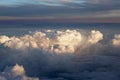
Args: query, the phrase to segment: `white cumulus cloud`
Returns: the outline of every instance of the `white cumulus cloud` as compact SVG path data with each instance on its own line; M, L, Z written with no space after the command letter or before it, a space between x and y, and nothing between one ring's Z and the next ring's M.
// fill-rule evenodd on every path
M113 41L112 39L112 44L115 46L120 46L120 34L115 34Z
M12 67L8 67L4 70L5 71L1 73L0 76L0 80L39 80L39 78L34 78L28 77L25 75L25 71L23 67L24 66L21 66L17 64L16 65Z
M26 35L19 37L14 37L16 36L11 37L5 36L6 35L0 36L0 42L2 45L3 43L5 47L8 47L14 49L23 50L25 51L29 49L38 49L46 51L48 51L56 53L74 53L76 49L77 48L81 45L82 48L85 45L90 45L98 43L99 41L103 39L103 35L100 31L92 30L88 36L86 36L82 34L80 34L82 33L76 30L71 30L67 29L69 30L54 31L50 30L44 32L38 31L34 32L31 34ZM53 33L54 34L53 36L55 37L48 37L50 36L49 33ZM83 38L86 37L86 39ZM86 44L81 44L84 43Z
M91 44L97 43L101 40L103 39L103 34L99 31L92 30L88 38L88 42L93 43Z

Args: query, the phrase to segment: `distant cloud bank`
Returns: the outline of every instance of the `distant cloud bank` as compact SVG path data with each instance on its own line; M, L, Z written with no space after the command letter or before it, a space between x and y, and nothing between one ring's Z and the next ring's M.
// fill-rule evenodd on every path
M1 35L0 38L0 80L67 80L71 79L76 80L90 80L88 79L97 80L119 80L120 66L119 64L120 60L120 34L116 33L110 37L110 38L106 36L107 33L102 34L104 33L102 31L96 30L81 30L77 29L71 30L73 29L61 30L57 30L47 29L49 30L44 30L32 32L25 34L21 36L17 36L13 35L14 36ZM105 41L103 39L107 38Z

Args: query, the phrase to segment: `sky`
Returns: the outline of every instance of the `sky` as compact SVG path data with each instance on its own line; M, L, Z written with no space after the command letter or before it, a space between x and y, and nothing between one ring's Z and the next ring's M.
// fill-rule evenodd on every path
M62 21L85 22L111 22L120 23L120 0L0 0L0 20L6 20L27 19L32 20L30 19L45 20Z

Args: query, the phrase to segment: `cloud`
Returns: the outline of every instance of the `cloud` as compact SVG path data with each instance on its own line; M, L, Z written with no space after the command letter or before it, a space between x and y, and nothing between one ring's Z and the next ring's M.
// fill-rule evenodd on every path
M103 34L99 31L92 30L90 36L88 38L88 42L93 43L91 44L97 43L101 40L103 39Z
M26 35L19 37L13 37L15 36L11 37L5 36L0 36L0 42L2 45L3 43L5 47L8 47L13 49L24 50L24 51L30 49L38 49L52 52L59 53L74 53L77 47L81 45L81 41L82 42L86 42L87 43L86 45L92 44L90 45L98 43L99 41L103 39L103 34L101 32L93 30L90 34L87 39L84 39L84 41L83 40L84 35L80 35L82 34L78 31L76 30L68 30L70 29L63 31L56 31L56 34L55 31L51 33L56 35L52 37L54 38L50 38L48 34L47 36L47 34L52 32L47 32L45 33L37 31L35 32L31 35Z
M88 3L95 4L99 4L108 5L112 5L119 4L120 2L120 1L116 0L112 1L114 0L87 0ZM108 3L109 1L113 3Z
M60 1L70 2L73 0L62 0Z
M9 37L8 37L4 35L2 36L0 36L0 44L5 43L7 41L9 41Z
M98 18L107 18L112 17L113 19L113 17L117 19L117 17L120 17L119 13L120 7L120 1L116 0L113 1L109 0L104 1L102 0L89 0L81 1L79 2L78 0L72 1L67 0L65 1L63 0L63 4L61 0L54 1L54 0L47 1L39 0L39 2L35 2L32 4L33 3L28 4L28 3L12 7L6 6L0 6L0 11L1 9L0 16L6 18L12 18L10 17L16 18L16 17L20 19L22 18L24 19L28 18L26 19L31 19L31 17L33 18L37 18L39 17L40 19L45 17L46 18L52 18L59 19L63 18L61 19L68 18L77 18L81 19L81 15L83 20L86 19L88 20L95 17ZM39 4L33 4L35 3L41 3ZM26 2L30 2L32 1L28 1ZM107 3L110 2L112 3Z
M70 80L68 79L75 80L90 80L88 79L95 80L119 80L120 66L119 64L120 60L119 55L120 57L119 51L120 51L118 46L118 48L114 47L116 45L110 45L112 44L108 42L114 42L119 41L119 34L116 34L116 30L115 33L116 35L113 40L112 38L114 34L113 33L105 32L97 30L81 30L77 29L71 30L70 29L64 30L57 30L59 29L51 30L52 29L46 30L47 29L39 31L31 32L29 34L25 34L21 36L13 36L1 35L0 38L0 80L38 80L38 78L41 80ZM105 36L108 33L110 37ZM8 66L14 66L12 67L6 67Z
M53 50L58 53L63 53L61 52L67 53L65 52L72 53L76 50L75 49L80 43L82 39L81 33L75 30L66 30L65 32L59 31L57 31L56 41L53 45Z
M38 78L34 78L28 77L25 75L25 71L23 67L23 66L18 65L17 63L15 66L11 67L8 67L4 70L5 71L0 74L0 80L40 80Z
M113 41L112 39L112 44L117 47L119 47L120 45L120 34L115 34Z
M33 0L31 1L36 1L49 3L64 3L75 2L72 0L55 0L57 1L51 0ZM77 0L75 0L75 1L76 1Z

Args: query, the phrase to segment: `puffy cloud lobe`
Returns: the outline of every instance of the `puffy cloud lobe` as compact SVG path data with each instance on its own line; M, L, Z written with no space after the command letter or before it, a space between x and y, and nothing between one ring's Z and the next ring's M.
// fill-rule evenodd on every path
M79 45L82 40L82 38L81 33L75 30L67 30L65 31L57 31L57 35L55 41L55 43L53 45L53 50L58 53L63 53L61 52L67 53L71 53L72 52L73 53L74 52L76 47Z
M112 44L117 47L120 46L120 34L116 34L114 37L113 41L112 39Z
M4 36L0 36L0 44L5 43L5 42L10 40L8 36L2 35Z
M99 41L103 39L103 34L99 31L92 30L90 34L91 35L88 35L86 39L83 40L84 35L82 35L79 31L75 30L55 31L49 30L45 32L44 33L39 31L37 31L30 35L29 33L29 35L25 35L20 37L16 37L0 36L0 43L7 47L14 49L23 50L25 51L29 49L38 49L52 52L59 53L74 53L77 47L81 45L81 47L82 47L81 43L83 42L88 43L84 45L87 45L85 46L95 44L99 42ZM49 37L48 33L53 33L54 35L54 37Z
M65 32L59 31L57 33L57 40L58 44L66 45L70 45L75 46L79 44L77 43L80 43L82 39L80 32L78 32L75 30L66 30Z
M28 77L25 75L25 71L23 67L24 66L21 66L17 64L16 65L12 67L8 67L3 71L5 72L2 72L0 76L0 80L40 80L38 78L34 78Z
M90 34L84 35L83 34L83 39L79 46L77 48L75 52L79 54L87 54L91 53L91 51L92 49L92 53L100 52L98 51L103 48L100 47L104 46L100 43L98 42L101 41L103 39L103 35L100 31L96 30L90 30L92 31L88 32Z
M17 63L12 69L11 71L13 76L15 76L24 75L25 73L23 66L19 66Z
M99 31L92 30L89 37L88 38L88 42L93 43L91 44L97 43L101 40L103 39L103 34Z
M31 48L44 48L45 46L45 48L49 46L46 46L50 44L46 42L49 42L49 39L45 37L45 34L40 32L36 32L32 35L27 35L20 37L7 37L7 38L3 36L1 36L1 39L0 39L3 44L4 41L4 46L9 47L13 49L17 49L24 50Z

